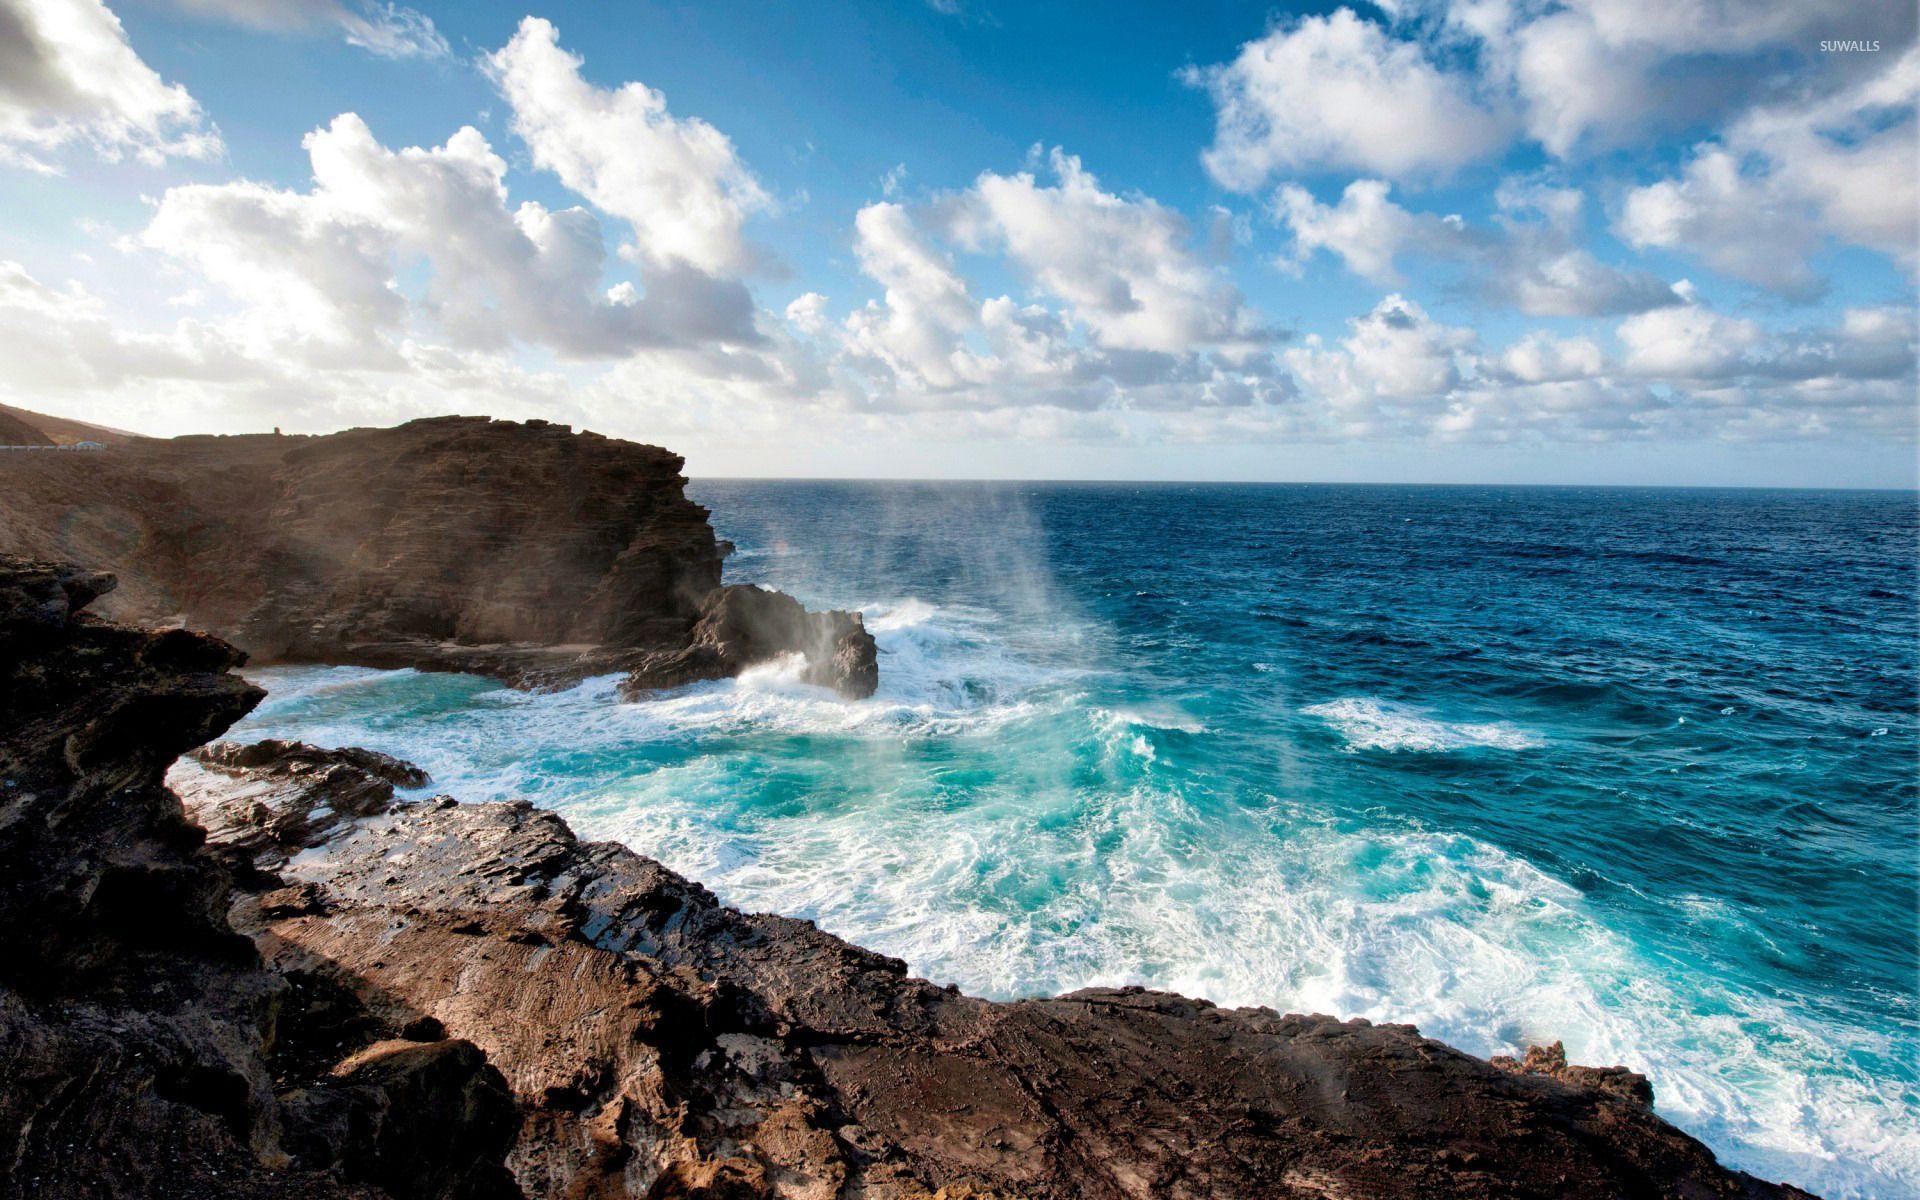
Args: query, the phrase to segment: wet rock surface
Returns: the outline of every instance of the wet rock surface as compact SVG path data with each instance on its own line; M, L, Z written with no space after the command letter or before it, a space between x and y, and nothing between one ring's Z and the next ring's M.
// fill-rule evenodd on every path
M482 1048L517 1097L525 1122L509 1165L528 1196L1037 1197L1784 1197L1804 1194L1722 1169L1705 1147L1653 1115L1644 1079L1622 1069L1569 1068L1547 1050L1507 1070L1396 1026L1236 1009L1138 989L1093 989L1049 1000L990 1003L910 977L904 963L851 946L806 922L730 910L700 886L618 845L578 841L561 818L523 803L464 804L436 796L328 827L317 843L277 872L276 890L240 900L234 917L281 970L351 993L386 1026L423 1019ZM242 782L222 773L212 791Z
M812 613L786 594L752 585L735 585L711 592L685 648L650 655L638 663L621 686L621 693L630 699L688 683L735 676L748 666L790 654L800 654L805 662L801 677L804 682L833 689L850 699L866 699L878 688L877 647L858 613L839 611Z
M666 450L548 424L448 416L316 437L267 435L134 439L88 455L19 455L0 476L0 543L22 553L82 562L116 573L122 585L101 611L120 619L209 630L246 650L255 662L317 662L467 671L538 687L652 664L636 695L671 677L711 679L788 652L806 654L810 679L853 696L871 694L875 655L857 614L789 614L757 590L721 586L725 544L716 540L705 509L686 498L682 459ZM748 614L768 622L741 637Z

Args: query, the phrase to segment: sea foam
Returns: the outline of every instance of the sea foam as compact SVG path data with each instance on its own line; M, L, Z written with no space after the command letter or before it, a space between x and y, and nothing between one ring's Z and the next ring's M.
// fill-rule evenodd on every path
M1367 697L1338 699L1304 708L1305 713L1322 718L1339 733L1349 749L1438 753L1477 748L1523 751L1541 746L1540 737L1509 722L1450 721L1439 718L1426 708Z
M237 736L287 736L388 750L429 768L436 788L472 800L526 797L564 813L583 836L619 840L706 884L730 904L815 919L827 930L910 963L915 973L994 998L1045 995L1093 985L1144 984L1232 1004L1407 1022L1478 1055L1563 1039L1575 1062L1628 1065L1653 1077L1662 1113L1706 1140L1734 1165L1843 1198L1891 1195L1920 1183L1920 1138L1908 1099L1854 1060L1901 1053L1860 1030L1838 1031L1795 1004L1652 960L1570 884L1487 841L1394 818L1359 820L1290 798L1278 781L1225 803L1214 791L1211 724L1169 700L1099 701L1106 680L1067 654L1035 655L1010 645L993 611L907 600L864 609L881 651L881 691L851 705L799 681L799 664L781 661L634 705L617 704L611 676L559 693L521 693L461 677L317 667L259 672L272 695ZM1421 707L1353 696L1304 708L1356 751L1529 750L1543 739L1509 722L1448 719Z

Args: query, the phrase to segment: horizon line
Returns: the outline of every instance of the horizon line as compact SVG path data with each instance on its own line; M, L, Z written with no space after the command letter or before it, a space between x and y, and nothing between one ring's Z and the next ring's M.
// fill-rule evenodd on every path
M688 473L689 482L927 484L1024 484L1106 486L1198 486L1351 487L1514 488L1587 489L1673 491L1877 492L1920 495L1920 483L1897 485L1832 484L1822 485L1749 483L1732 484L1487 481L1215 479L1048 478L1044 477L980 476L729 475Z

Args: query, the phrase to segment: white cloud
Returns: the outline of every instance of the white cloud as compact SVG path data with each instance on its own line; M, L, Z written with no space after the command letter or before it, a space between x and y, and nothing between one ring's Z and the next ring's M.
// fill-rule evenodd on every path
M1340 439L1616 440L1660 436L1743 440L1842 434L1914 438L1912 399L1919 334L1912 311L1890 308L1854 309L1835 327L1771 331L1750 320L1724 316L1697 305L1664 308L1628 317L1615 330L1621 354L1611 357L1595 339L1531 332L1501 350L1487 350L1471 329L1443 324L1400 295L1390 295L1333 343L1312 336L1284 356L1299 382L1301 401L1315 419L1303 426L1296 406L1284 416L1290 434Z
M1525 315L1548 317L1592 317L1638 312L1676 304L1681 300L1672 285L1643 270L1619 268L1604 263L1587 250L1569 247L1536 228L1509 237L1503 261L1490 281L1491 292Z
M826 330L828 297L818 292L807 292L791 301L784 311L784 317L802 333L808 336L818 336Z
M1123 197L1104 191L1078 158L1055 148L1048 159L1058 183L1042 187L1031 173L981 175L964 199L959 223L963 237L975 244L1003 249L1038 289L1066 304L1072 317L1085 324L1102 347L1179 354L1202 346L1257 343L1264 337L1237 289L1193 254L1191 231L1183 217L1147 196Z
M363 367L393 360L392 337L405 331L410 317L423 320L458 345L496 350L517 341L542 345L572 356L607 356L645 347L756 343L755 311L743 287L671 262L648 269L645 290L602 285L606 257L598 219L582 207L553 211L531 201L508 209L504 163L475 129L463 128L440 147L387 150L357 115L346 114L306 137L315 186L303 194L245 182L170 188L143 236L144 244L190 264L240 302L251 339L328 356L349 353ZM426 266L426 282L409 298L396 279L411 262Z
M1643 141L1718 120L1745 107L1776 102L1792 91L1824 93L1845 85L1851 72L1841 57L1816 53L1820 38L1878 39L1895 54L1913 40L1912 5L1828 0L1564 0L1554 3L1506 3L1501 0L1398 0L1385 6L1397 19L1397 28L1440 45L1462 39L1475 43L1483 88L1510 96L1528 136L1559 158ZM1782 58L1793 59L1794 70L1780 71Z
M1057 185L1044 187L1032 174L983 173L972 187L913 208L889 200L870 204L855 219L855 249L863 272L882 287L882 296L847 315L837 358L844 385L855 389L863 406L926 411L1048 407L1087 411L1107 406L1142 411L1245 404L1280 395L1289 387L1266 345L1275 339L1221 274L1195 257L1186 221L1149 197L1108 194L1078 160L1057 150L1049 158ZM1050 303L1022 303L1007 295L979 299L955 258L954 249L998 256Z
M1343 169L1395 178L1446 172L1499 150L1507 139L1506 122L1477 97L1470 77L1438 67L1417 44L1392 37L1382 27L1343 8L1326 17L1307 17L1278 27L1261 39L1245 44L1232 63L1187 73L1186 79L1210 92L1218 113L1214 144L1203 157L1208 170L1226 187L1249 192L1277 174L1309 169Z
M1916 150L1915 100L1920 97L1920 50L1912 50L1852 88L1808 102L1757 108L1734 123L1720 142L1700 146L1679 176L1630 191L1625 200L1617 229L1629 243L1691 252L1719 271L1800 299L1817 294L1823 286L1808 260L1826 236L1876 249L1913 269L1920 265L1920 157Z
M1600 346L1587 337L1560 338L1548 333L1536 331L1516 342L1498 356L1496 370L1501 377L1523 384L1557 383L1590 378L1601 374L1604 364L1604 355Z
M1395 285L1403 282L1396 263L1403 254L1420 251L1438 254L1455 253L1464 246L1465 232L1459 217L1411 213L1388 198L1392 186L1384 180L1360 179L1348 184L1336 206L1321 205L1307 189L1293 184L1284 185L1274 196L1274 215L1293 235L1293 251L1279 264L1291 273L1321 249L1337 254L1352 272L1375 283Z
M0 386L26 402L43 393L101 387L115 388L156 378L211 384L256 373L254 369L217 331L197 322L183 321L164 334L147 334L128 330L106 304L77 285L55 288L37 280L18 262L0 261L0 361L9 364Z
M627 221L635 234L634 256L647 261L684 264L714 275L737 275L751 265L754 257L741 230L749 215L771 208L771 200L738 157L731 140L704 120L670 114L663 94L636 81L610 91L593 86L580 75L582 60L560 48L553 24L528 16L507 45L485 62L513 110L513 130L528 144L537 165L552 172L601 211Z
M978 311L950 256L928 242L905 208L889 201L864 206L855 218L855 249L863 272L882 286L885 301L856 310L846 322L851 344L858 351L883 362L915 388L950 388L978 377L970 356L963 352L962 339L979 322Z
M253 29L281 32L336 31L345 41L379 57L394 59L450 57L451 48L428 16L414 9L374 0L219 0L173 0L176 5L189 13L229 21Z
M1342 437L1396 436L1424 430L1445 409L1452 394L1461 387L1472 367L1469 352L1478 340L1471 330L1435 322L1420 306L1395 293L1384 298L1370 313L1349 323L1349 335L1332 345L1315 336L1284 354L1285 361L1299 379L1305 395L1323 402L1333 432Z
M1777 181L1747 175L1737 156L1720 147L1704 147L1693 157L1680 177L1635 189L1627 195L1615 229L1632 246L1674 249L1693 254L1719 272L1798 298L1812 298L1823 286L1806 259L1817 246L1818 227Z
M1414 256L1458 265L1466 271L1470 288L1489 303L1513 308L1527 315L1565 317L1617 315L1680 302L1672 287L1644 271L1609 266L1575 244L1582 204L1579 191L1508 180L1497 193L1503 212L1496 229L1469 228L1458 216L1412 213L1393 202L1386 181L1362 179L1348 185L1337 205L1320 205L1305 188L1287 184L1275 195L1275 217L1293 234L1293 251L1278 262L1282 269L1297 273L1301 264L1323 248L1339 256L1356 275L1390 287L1403 283L1397 260Z
M154 166L171 157L210 159L222 153L221 141L184 87L164 82L134 51L119 20L98 0L0 0L0 163L52 174L59 166L46 155L79 143L111 161L130 156Z

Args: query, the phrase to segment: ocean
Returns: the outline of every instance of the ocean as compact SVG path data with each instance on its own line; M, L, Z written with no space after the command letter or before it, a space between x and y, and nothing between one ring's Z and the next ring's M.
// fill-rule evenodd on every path
M233 735L364 745L415 760L463 800L524 797L563 813L583 836L617 839L693 877L736 906L810 918L939 982L998 999L1137 983L1218 1001L1402 1022L1479 1055L1562 1039L1573 1062L1627 1065L1652 1077L1659 1111L1741 1168L1838 1198L1920 1195L1920 825L1916 496L1900 493L1478 487L702 482L692 488L738 548L727 579L781 587L813 606L863 609L881 648L880 694L853 705L799 684L789 664L623 706L609 677L557 694L525 694L473 677L337 668L259 669L271 696Z

